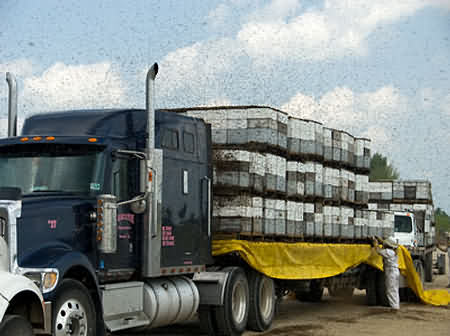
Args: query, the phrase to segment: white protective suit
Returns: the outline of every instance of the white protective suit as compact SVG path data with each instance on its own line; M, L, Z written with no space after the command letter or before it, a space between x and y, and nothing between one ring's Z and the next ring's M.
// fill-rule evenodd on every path
M384 248L382 249L377 249L377 251L383 258L383 264L385 276L385 281L386 293L389 304L392 308L396 309L400 309L399 286L399 280L400 274L398 266L398 257L394 249Z

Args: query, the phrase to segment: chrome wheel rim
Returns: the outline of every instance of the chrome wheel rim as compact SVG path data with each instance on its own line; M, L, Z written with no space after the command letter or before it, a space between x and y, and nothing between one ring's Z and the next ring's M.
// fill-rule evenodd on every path
M69 335L80 336L87 336L88 324L85 308L83 306L78 300L74 299L70 299L65 302L59 309L55 320L54 331L54 336L65 336Z
M246 295L246 290L244 284L242 280L236 282L233 288L232 295L232 312L234 320L239 324L244 320L246 313L247 304Z
M259 309L262 317L264 321L270 320L272 314L274 301L274 285L272 280L266 277L262 277L259 293L260 300L259 301Z

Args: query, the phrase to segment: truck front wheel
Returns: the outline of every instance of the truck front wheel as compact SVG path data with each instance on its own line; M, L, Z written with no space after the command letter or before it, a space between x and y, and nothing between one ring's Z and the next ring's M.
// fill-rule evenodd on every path
M229 267L222 270L230 273L225 286L224 299L223 305L215 308L215 320L217 324L217 329L220 335L236 336L242 334L245 330L248 321L249 303L249 288L247 278L242 268L238 267Z
M248 275L250 296L250 305L248 323L248 329L256 331L266 331L271 325L274 317L276 304L275 287L273 279L269 278L261 273L254 271L250 271Z
M28 321L23 317L19 315L6 315L0 325L0 336L6 336L10 335L21 336L34 336L33 332L32 327L29 321Z
M96 332L96 328L95 324L96 318L96 314L93 301L86 288L81 282L70 279L65 279L62 282L57 291L56 298L53 305L52 318L53 336L64 336L68 335L79 336L95 336Z

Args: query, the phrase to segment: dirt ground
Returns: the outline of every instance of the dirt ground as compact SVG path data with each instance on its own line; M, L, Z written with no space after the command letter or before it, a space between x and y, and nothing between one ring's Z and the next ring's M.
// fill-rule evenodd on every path
M301 303L290 300L284 302L270 331L263 333L246 332L247 336L254 335L319 336L369 335L385 335L406 336L415 335L446 336L450 335L450 307L435 307L421 304L403 303L399 312L394 312L382 307L370 307L366 305L365 291L359 291L350 301L346 302L332 298L326 295L322 302L314 304L308 303ZM428 288L444 288L448 283L448 277L444 275L437 278Z
M295 300L285 300L281 306L272 327L268 332L262 333L247 332L243 335L249 336L253 335L320 336L369 335L379 336L383 335L408 336L413 335L446 336L450 335L450 306L438 307L413 303L402 303L400 311L394 312L382 307L370 307L366 305L365 291L357 291L352 299L346 302L325 295L322 302L313 304L296 302ZM450 278L446 275L436 275L433 282L424 284L426 289L437 288L446 288Z
M289 336L332 336L365 335L384 336L388 335L403 336L417 335L432 336L450 336L450 306L438 307L415 303L402 303L400 311L394 312L382 307L370 307L366 305L365 291L356 291L354 297L347 301L340 300L329 296L325 293L323 300L319 303L304 303L291 299L284 300L281 304L275 320L270 330L264 333L246 332L243 336L264 336L268 335ZM183 324L152 330L146 333L140 333L139 336L154 335L188 336L202 335L197 319ZM433 283L426 283L426 289L437 288L445 288L448 284L448 275L436 275ZM123 336L130 334L119 334Z

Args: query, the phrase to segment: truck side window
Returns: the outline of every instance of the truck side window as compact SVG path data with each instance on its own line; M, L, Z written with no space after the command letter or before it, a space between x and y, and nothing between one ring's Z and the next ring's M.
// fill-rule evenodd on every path
M183 142L184 152L189 153L194 153L195 148L194 143L194 136L192 133L184 131L183 134Z
M132 197L130 196L128 186L129 186L128 175L128 164L129 160L125 159L116 159L113 165L112 176L112 193L116 196L118 201L123 201L128 200Z
M162 148L164 148L174 150L178 150L179 146L178 131L173 129L163 129L163 134L161 144Z

